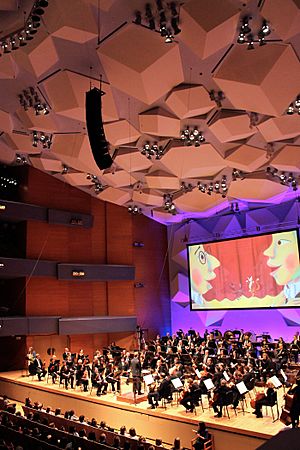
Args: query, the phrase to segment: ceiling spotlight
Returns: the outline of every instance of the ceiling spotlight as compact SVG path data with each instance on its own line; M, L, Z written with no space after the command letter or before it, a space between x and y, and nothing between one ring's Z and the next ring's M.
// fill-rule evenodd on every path
M244 17L242 21L241 30L241 31L243 34L247 34L251 32L251 28L249 26L249 19L248 17Z
M142 214L142 209L136 205L129 205L127 209L130 214L135 215Z
M259 32L258 34L259 46L261 46L266 45L265 36L262 32Z
M68 173L69 171L69 167L64 164L63 163L61 174L63 174L63 175Z
M141 25L142 21L142 16L140 11L136 11L135 14L135 18L133 22L138 25Z
M10 40L11 48L12 50L16 50L18 49L18 45L16 40L15 37L11 37Z
M184 145L189 146L193 145L197 147L199 147L204 141L205 143L205 139L201 132L199 131L197 126L194 126L196 127L190 129L188 125L185 129L181 131L181 135L180 137L183 142L184 140Z
M289 115L293 115L294 113L294 108L293 103L291 103L288 108L287 110L287 114Z
M267 21L265 19L262 24L261 30L264 35L267 36L271 33L271 30L269 25Z
M160 30L161 37L166 37L168 34L167 27L166 29L166 24L161 24L160 27L159 32Z
M300 108L300 96L298 96L294 103L296 108Z
M248 46L247 44L247 49L250 50L254 49L255 48L254 45L254 40L252 34L249 34L247 40Z
M171 20L171 26L173 30L174 34L175 35L179 34L181 31L181 30L178 25L178 17L173 17Z
M1 44L2 50L3 48L3 53L5 53L6 54L11 52L10 47L9 49L9 45L7 41L2 41Z
M95 193L97 194L103 191L104 188L102 184L100 183L96 183L94 187Z
M244 44L246 41L246 35L244 33L240 32L237 39L237 43L242 44Z
M48 0L40 0L37 2L40 7L44 8L48 7Z
M172 43L174 38L170 30L171 29L167 29L167 34L165 38L165 43Z
M19 34L18 36L19 44L21 47L24 46L28 45L27 44L25 40L25 36L23 34Z

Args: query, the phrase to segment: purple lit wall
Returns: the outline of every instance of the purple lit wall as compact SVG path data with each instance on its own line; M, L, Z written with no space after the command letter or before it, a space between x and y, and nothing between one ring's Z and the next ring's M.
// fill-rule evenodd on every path
M234 214L233 213L223 216L216 216L201 220L191 220L183 224L169 227L170 252L171 308L171 320L173 332L180 328L186 330L192 327L201 332L206 328L211 329L217 328L223 332L227 330L242 328L246 331L251 331L258 335L264 332L269 332L274 336L282 336L289 341L295 332L300 330L300 308L288 309L235 310L231 311L190 311L186 243L201 242L259 234L274 231L294 228L298 227L300 204L296 199L279 205L266 207L250 211L244 211Z

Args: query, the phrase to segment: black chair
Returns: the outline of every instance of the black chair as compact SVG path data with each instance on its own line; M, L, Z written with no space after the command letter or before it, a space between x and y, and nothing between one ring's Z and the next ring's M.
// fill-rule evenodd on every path
M229 410L228 411L228 406L232 405L234 400L234 392L232 391L228 391L226 394L225 398L222 405L221 406L221 413L224 406L227 414L228 419L230 419ZM237 413L235 407L234 410L235 416L237 416Z
M274 422L278 420L279 420L279 410L277 398L277 393L278 392L274 391L271 396L270 399L271 400L267 403L268 404L262 405L266 407L266 413L267 415L267 410L269 406L271 409L272 417L272 421ZM276 407L277 414L277 418L275 419L273 408Z

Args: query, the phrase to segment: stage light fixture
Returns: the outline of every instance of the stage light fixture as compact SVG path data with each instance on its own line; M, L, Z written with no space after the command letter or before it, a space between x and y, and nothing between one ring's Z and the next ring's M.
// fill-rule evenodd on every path
M250 18L246 16L242 20L241 31L243 34L247 34L251 32L251 27L250 29L249 22Z
M127 209L129 213L133 215L137 215L142 214L142 209L136 205L134 203L133 205L129 205Z
M247 44L248 42L247 49L250 50L251 50L255 48L254 46L254 42L253 35L251 34L249 34L247 38Z
M261 29L261 32L266 36L268 36L271 32L271 30L269 25L267 21L265 20L264 19L262 25Z
M140 11L136 11L135 14L135 18L133 22L138 25L141 25L142 21L142 16Z
M183 142L184 140L184 145L188 146L192 146L193 145L197 147L198 147L203 143L205 142L205 139L202 133L202 132L199 131L197 126L193 127L195 128L191 128L188 126L183 130L181 131L181 135L180 137Z

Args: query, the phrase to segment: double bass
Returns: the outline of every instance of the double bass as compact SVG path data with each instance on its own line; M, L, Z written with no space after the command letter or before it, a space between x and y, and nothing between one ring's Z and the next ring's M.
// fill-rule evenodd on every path
M286 394L285 397L285 403L282 409L282 412L280 416L280 421L287 426L289 426L292 422L292 420L290 414L294 399L294 395L292 394Z

